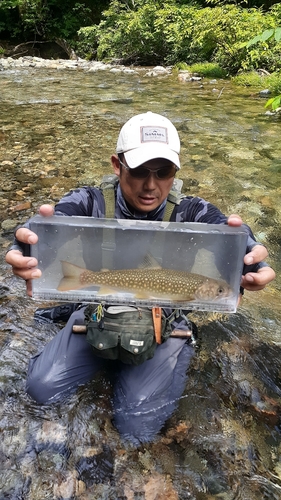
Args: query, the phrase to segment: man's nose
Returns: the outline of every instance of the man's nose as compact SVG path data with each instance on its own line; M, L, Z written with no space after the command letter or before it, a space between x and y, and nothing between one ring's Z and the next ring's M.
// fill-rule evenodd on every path
M145 178L144 182L144 186L148 189L154 189L157 183L157 180L156 173L150 171L148 176Z

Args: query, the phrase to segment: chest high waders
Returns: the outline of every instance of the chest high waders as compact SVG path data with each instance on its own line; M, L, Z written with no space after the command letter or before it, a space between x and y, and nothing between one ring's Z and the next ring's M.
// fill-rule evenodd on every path
M91 345L96 355L108 359L118 359L125 363L138 365L153 357L156 345L162 343L169 337L179 337L189 339L192 344L194 340L190 321L186 318L182 310L176 309L167 318L160 307L145 308L126 306L106 306L102 304L89 304L85 311L85 326L80 329L80 325L74 326L74 331L87 331L87 340ZM115 218L116 190L118 177L113 175L103 177L100 188L104 197L105 207L105 218ZM116 248L114 233L109 229L103 228L102 255L102 268L107 269L112 269L114 252ZM168 197L162 221L169 221L175 206L179 204L184 197L181 193L183 181L175 179ZM179 317L185 318L189 330L181 330L173 329L171 323Z
M196 342L193 335L196 331L196 327L188 319L183 311L176 308L168 317L160 307L146 308L140 308L128 306L108 306L90 303L84 311L84 323L73 325L73 333L85 333L88 341L91 345L96 355L108 359L118 359L128 364L139 364L153 357L156 346L170 337L179 337L185 339L194 346ZM66 322L75 310L80 308L85 304L66 304L53 308L36 310L35 318L42 322ZM103 177L100 189L104 197L106 218L115 218L115 195L118 177L113 175ZM112 269L114 252L116 247L113 231L104 228L102 246L102 268L107 269ZM182 181L176 179L168 196L163 219L165 221L169 221L175 206L179 204L184 197L181 193ZM185 329L177 329L177 324L184 319Z

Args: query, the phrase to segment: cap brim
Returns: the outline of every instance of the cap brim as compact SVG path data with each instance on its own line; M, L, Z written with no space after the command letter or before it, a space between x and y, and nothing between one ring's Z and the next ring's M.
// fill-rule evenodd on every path
M144 147L136 148L129 151L123 152L128 166L133 169L138 167L144 163L150 160L158 158L162 158L166 159L170 161L180 169L180 162L178 153L170 149L165 145L162 144L160 145L154 143L152 144L148 144Z

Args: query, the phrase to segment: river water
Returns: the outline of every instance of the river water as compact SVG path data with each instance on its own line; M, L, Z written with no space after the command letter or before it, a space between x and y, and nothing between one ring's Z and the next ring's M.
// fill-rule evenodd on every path
M0 121L1 217L0 348L1 406L0 410L1 456L0 498L32 500L52 499L157 500L197 499L254 500L281 499L281 436L280 432L281 378L280 244L281 240L281 162L280 119L265 115L264 102L252 90L235 88L227 81L179 82L176 75L153 78L146 77L144 72L130 74L101 71L93 73L26 68L0 72ZM54 203L68 190L81 185L98 183L103 174L111 173L110 161L121 125L132 115L149 110L166 114L178 128L182 143L181 159L185 193L202 196L217 205L227 214L237 212L251 226L257 238L268 246L271 255L268 261L277 272L277 279L262 292L246 293L236 314L224 315L195 312L192 317L198 325L201 345L190 371L190 376L177 410L154 442L138 448L123 443L111 422L111 385L101 376L66 400L54 405L37 405L24 393L25 379L29 357L38 352L59 329L58 325L37 325L32 318L35 308L44 305L26 297L24 283L13 276L4 261L4 254L12 239L12 229L36 212L41 203Z

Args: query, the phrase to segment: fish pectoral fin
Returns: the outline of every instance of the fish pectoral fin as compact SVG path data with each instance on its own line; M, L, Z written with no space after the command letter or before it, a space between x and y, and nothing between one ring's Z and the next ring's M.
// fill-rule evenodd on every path
M78 277L65 277L63 278L62 278L57 288L58 291L62 291L77 290L82 288L86 286L82 284L81 283Z
M150 293L146 291L145 291L138 290L138 291L134 292L136 291L133 292L134 296L134 298L142 300L140 299L151 299L152 297L151 298L151 293Z
M98 291L98 295L117 295L115 294L119 291L117 289L109 286L104 286L104 285L100 287Z

